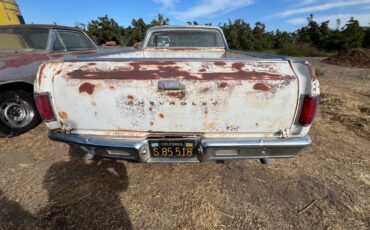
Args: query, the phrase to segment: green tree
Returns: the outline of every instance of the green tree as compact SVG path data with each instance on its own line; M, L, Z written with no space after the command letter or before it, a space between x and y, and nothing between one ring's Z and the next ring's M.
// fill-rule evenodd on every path
M363 28L359 25L359 22L352 17L347 23L343 31L342 30L343 42L344 42L343 47L345 49L357 48L362 46L365 36L365 32Z
M326 49L326 45L328 41L329 37L330 39L330 33L331 35L332 31L329 27L329 25L330 21L328 20L329 21L325 21L320 24L319 31L320 33L319 42L320 43L316 44L317 48L324 49Z
M155 19L151 21L150 26L156 26L169 25L169 19L164 17L163 15L159 14L158 13L157 19Z
M273 39L274 34L271 32L266 32L265 29L265 24L264 24L260 22L256 22L254 29L252 30L253 36L253 40L252 38L253 44L253 49L259 51L266 49L270 49L273 47L274 41L274 37Z
M274 33L274 39L272 48L277 49L282 49L294 43L294 37L292 33L284 32L286 31L282 32L278 30Z
M223 30L230 48L244 50L254 50L277 49L290 51L303 48L313 50L319 49L336 51L359 47L365 47L370 48L370 25L366 27L361 27L358 21L352 18L348 21L344 27L340 28L341 21L337 19L337 28L333 29L329 27L329 20L319 24L315 21L312 14L307 19L307 25L303 27L295 32L286 32L282 31L270 32L266 31L265 23L257 22L253 28L247 22L242 19L237 19L233 21L229 20L225 23L219 25ZM87 32L98 44L103 44L107 41L115 41L121 45L131 46L143 40L146 32L151 26L169 25L169 19L160 14L148 24L141 18L137 19L133 19L128 27L120 27L117 22L107 16L100 17L96 20L92 20L86 25L77 22L76 25ZM199 25L198 21L188 21L187 25ZM204 25L211 25L211 23L206 24Z
M81 23L77 21L76 23L75 21L75 27L80 29L86 32L87 30L87 25L83 23Z
M367 25L367 27L363 30L365 30L365 34L363 43L363 47L366 48L370 48L370 22L368 27Z
M324 44L323 49L332 51L336 51L343 50L344 48L343 44L344 44L342 32L339 30L337 29L333 31L332 30Z
M133 19L130 26L125 30L125 34L124 38L125 40L125 44L128 46L133 46L134 44L142 41L149 26L148 26L142 18L137 19L139 20Z
M117 22L113 19L109 18L106 14L104 17L100 17L96 20L93 20L88 23L87 27L87 31L88 35L92 37L96 42L97 44L101 45L108 41L116 41L118 45L123 43L121 33L121 29Z
M188 21L187 24L190 25L198 25L200 24L196 21L190 22L192 21Z
M320 28L318 24L314 19L313 15L311 14L307 19L308 25L300 29L297 31L298 41L300 43L308 43L315 46L319 46L321 38Z
M228 43L230 48L234 49L247 50L252 50L253 46L253 40L252 42L253 34L250 25L243 20L242 19L238 19L233 22L232 23L230 19L226 25L226 23L221 26L225 34Z

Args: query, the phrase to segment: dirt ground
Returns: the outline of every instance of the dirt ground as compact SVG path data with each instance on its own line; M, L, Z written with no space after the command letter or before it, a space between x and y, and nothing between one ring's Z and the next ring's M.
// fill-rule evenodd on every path
M42 125L28 133L14 139L0 139L0 229L18 228L23 229L74 229L256 229L370 229L370 130L370 70L333 66L320 63L320 58L310 58L312 63L324 70L325 76L319 76L322 93L321 107L311 134L315 144L305 150L296 158L288 160L276 160L270 165L262 165L257 161L228 161L224 163L211 162L199 164L141 164L107 160L92 162L81 161L82 152L77 148L48 140L46 127Z
M354 49L346 50L339 52L336 54L321 61L328 64L330 64L344 66L351 67L366 68L370 69L370 49L362 48L356 48Z

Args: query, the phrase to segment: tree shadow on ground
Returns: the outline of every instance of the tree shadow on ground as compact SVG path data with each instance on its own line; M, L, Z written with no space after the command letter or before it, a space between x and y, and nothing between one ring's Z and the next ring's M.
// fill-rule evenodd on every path
M24 223L29 221L38 228L47 229L131 229L131 225L129 217L120 199L120 193L126 190L128 186L128 179L126 169L123 163L111 160L103 159L87 162L82 159L83 152L79 147L70 146L70 154L71 160L56 163L50 167L45 176L43 184L48 193L49 199L48 205L40 210L39 213L33 216L25 211L17 204L8 200L7 201L8 210L12 213L5 221L9 221L8 226L21 227ZM25 217L17 221L17 213ZM10 212L5 210L6 214Z

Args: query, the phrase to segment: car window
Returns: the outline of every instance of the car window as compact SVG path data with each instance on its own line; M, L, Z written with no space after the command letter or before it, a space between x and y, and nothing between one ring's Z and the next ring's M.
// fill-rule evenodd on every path
M53 51L56 52L60 52L67 51L63 43L62 42L60 37L59 34L56 34L53 46Z
M224 47L223 41L219 33L214 31L189 30L185 30L183 31L167 31L153 32L151 36L147 45L149 47Z
M46 49L49 33L49 29L45 28L0 28L0 51L15 50L29 51L38 50L44 50Z
M29 35L29 39L35 49L45 49L45 45L47 44L48 38L48 33L30 33Z
M53 50L56 51L76 51L93 50L95 49L90 42L82 33L73 31L70 31L58 30L56 38L54 42L54 46Z

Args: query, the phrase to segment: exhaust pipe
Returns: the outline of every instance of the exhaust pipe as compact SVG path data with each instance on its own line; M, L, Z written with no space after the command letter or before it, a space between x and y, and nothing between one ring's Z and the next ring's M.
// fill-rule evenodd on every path
M264 159L260 159L261 164L263 164L268 165L272 163L272 160L269 158L262 158Z
M85 160L93 160L96 154L95 149L93 148L89 148L82 146L81 149L83 149L85 152L85 154L83 158Z

